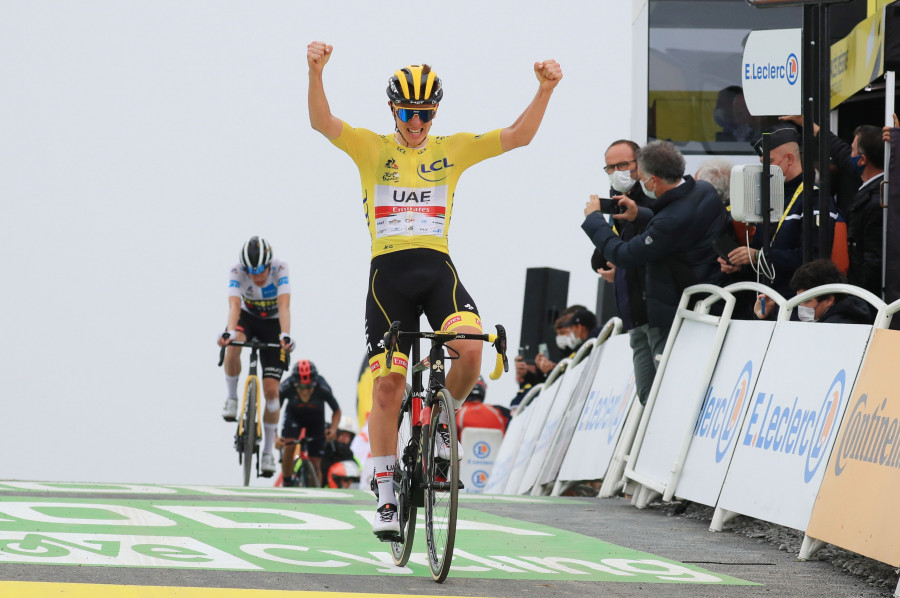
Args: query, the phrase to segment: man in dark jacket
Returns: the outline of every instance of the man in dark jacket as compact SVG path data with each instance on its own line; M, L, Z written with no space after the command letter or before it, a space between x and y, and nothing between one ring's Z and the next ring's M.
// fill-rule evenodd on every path
M828 137L828 149L832 161L842 173L853 178L859 186L849 203L840 206L847 221L849 268L847 275L850 283L861 287L880 297L882 296L882 250L884 210L881 206L880 185L884 176L884 145L881 128L873 125L859 125L854 131L851 145L831 133ZM802 126L802 117L795 115L780 118ZM818 139L820 127L814 123L814 134Z
M819 198L818 187L804 184L799 132L791 127L784 127L770 133L770 164L779 166L784 174L784 210L777 218L773 217L768 232L768 247L762 247L763 229L761 225L756 227L756 232L750 246L743 245L731 251L728 256L728 261L718 258L724 273L733 274L745 266L759 268L761 262L768 263L774 272L774 280L764 282L785 297L791 296L790 280L797 268L803 264L803 226L804 202L813 201L814 226L813 245L814 252L819 255L818 236L819 221L826 222L833 232L838 213L833 201L829 200L830 206L827 219L819 217ZM756 151L762 157L762 138L753 144ZM826 250L824 256L830 255Z
M850 283L861 287L880 297L882 296L882 262L883 212L880 195L880 185L884 175L884 146L880 127L862 124L855 130L852 145L848 145L837 136L829 135L829 150L833 161L842 169L851 170L860 177L862 184L854 195L847 214L849 267L848 278Z
M661 355L684 288L697 283L720 284L724 277L719 268L713 242L727 230L729 220L724 206L712 185L684 175L685 163L683 156L669 141L654 141L641 148L638 155L639 181L646 196L654 201L652 214L643 232L626 241L617 236L600 212L600 200L593 196L586 205L582 228L605 258L617 267L631 268L644 266L646 270L646 302L651 344L654 356ZM651 212L630 204L625 214L625 220L633 221Z
M797 319L801 321L836 323L873 324L876 310L870 303L853 295L845 295L825 294L808 300L797 306ZM829 284L847 284L848 280L830 259L819 259L805 264L797 269L790 282L790 286L798 295L810 289ZM772 311L762 315L758 298L755 311L757 318L768 318Z
M628 330L636 375L637 393L641 404L646 404L656 369L649 336L645 295L645 269L643 265L627 268L613 266L599 250L595 249L591 259L592 267L606 281L612 283L618 315L622 321L624 331ZM606 163L604 169L609 176L611 188L610 194L615 203L604 208L612 214L612 228L624 242L643 232L651 213L645 212L646 218L630 220L624 218L627 209L631 202L642 208L650 209L653 202L644 195L639 179L637 164L638 144L629 140L617 140L610 145L605 154Z

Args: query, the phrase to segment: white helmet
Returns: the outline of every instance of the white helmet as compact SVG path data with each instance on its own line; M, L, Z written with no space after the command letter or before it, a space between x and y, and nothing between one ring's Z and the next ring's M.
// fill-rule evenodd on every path
M338 431L345 431L349 432L355 436L358 432L358 427L356 423L353 419L348 416L344 415L340 419L338 426Z

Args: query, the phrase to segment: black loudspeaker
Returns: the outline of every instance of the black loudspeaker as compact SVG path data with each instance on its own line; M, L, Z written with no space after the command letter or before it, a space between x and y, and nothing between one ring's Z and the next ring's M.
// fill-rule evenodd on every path
M554 325L561 312L567 307L569 272L548 268L527 268L520 341L520 350L523 357L532 362L541 343L546 343L551 361L558 362L562 355L556 344L556 333Z
M598 289L595 313L597 317L598 326L601 327L613 317L618 317L618 314L614 289L614 285L598 277Z

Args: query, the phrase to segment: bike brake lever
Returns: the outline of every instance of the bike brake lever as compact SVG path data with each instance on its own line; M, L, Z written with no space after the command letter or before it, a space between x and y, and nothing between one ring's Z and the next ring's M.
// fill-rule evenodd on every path
M504 372L508 372L509 370L508 359L506 354L507 348L507 339L505 329L502 325L496 325L497 333L497 339L494 344L498 352L502 357Z

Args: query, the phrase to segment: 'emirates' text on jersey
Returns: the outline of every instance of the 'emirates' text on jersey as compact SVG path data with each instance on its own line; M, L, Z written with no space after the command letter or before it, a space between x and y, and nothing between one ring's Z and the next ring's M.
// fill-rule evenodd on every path
M502 154L499 129L480 135L460 133L445 137L428 136L427 146L418 150L397 145L393 135L380 135L365 129L351 127L344 121L341 135L331 142L350 156L358 167L361 179L365 214L372 241L372 257L404 249L427 248L448 253L447 237L456 185L460 176L465 169L481 161Z
M229 280L229 296L236 296L241 297L241 309L254 316L266 319L273 319L278 317L277 296L290 293L289 272L287 263L274 257L270 264L268 276L263 287L255 285L246 271L238 263L231 269Z

